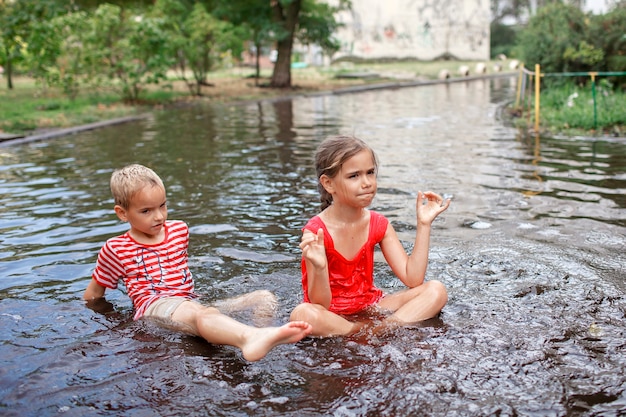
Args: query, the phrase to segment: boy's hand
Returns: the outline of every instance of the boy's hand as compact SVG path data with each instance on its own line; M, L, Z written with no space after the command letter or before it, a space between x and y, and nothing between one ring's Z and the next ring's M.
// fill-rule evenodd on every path
M322 269L326 267L327 261L324 244L324 234L323 229L319 228L317 235L308 230L305 230L302 237L300 245L299 245L302 251L302 255L304 259L312 264L315 268Z
M83 296L83 300L89 301L97 299L104 297L105 292L107 288L101 286L93 277L87 287Z
M418 194L416 202L417 223L424 225L430 225L439 214L446 210L449 206L451 201L450 199L445 200L439 195L430 191L424 192L418 191Z

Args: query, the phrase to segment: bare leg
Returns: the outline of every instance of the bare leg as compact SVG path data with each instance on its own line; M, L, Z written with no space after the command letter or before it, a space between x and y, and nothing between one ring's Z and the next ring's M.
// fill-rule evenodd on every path
M258 326L265 325L269 325L275 314L278 303L275 295L269 291L265 290L259 290L248 293L232 298L217 301L212 305L226 315L245 310L252 310L254 324Z
M388 309L394 312L386 321L390 324L395 323L403 324L414 323L435 317L443 308L447 302L448 298L446 288L440 281L428 281L417 287L401 291L385 296L378 304L379 308Z
M423 321L436 316L446 304L448 298L445 286L438 281L433 280L416 287L385 296L376 306L382 309L394 312L381 323L373 325L368 331L374 334L386 331L398 326ZM306 322L311 324L313 328L311 335L324 337L340 335L351 335L364 328L367 323L352 322L339 315L331 312L319 305L310 303L302 303L292 311L290 320L297 320Z
M364 323L353 323L317 304L308 303L304 303L299 305L292 311L290 320L295 321L303 321L311 324L313 329L310 335L323 337L341 335L349 335L355 333L363 327Z
M265 357L270 350L279 344L294 343L308 335L312 329L310 324L301 321L288 323L280 327L269 327L257 328L243 324L221 313L215 308L203 306L197 303L189 302L184 302L175 310L171 320L188 324L193 329L195 334L214 344L228 345L238 347L242 352L244 359L251 361L256 361Z

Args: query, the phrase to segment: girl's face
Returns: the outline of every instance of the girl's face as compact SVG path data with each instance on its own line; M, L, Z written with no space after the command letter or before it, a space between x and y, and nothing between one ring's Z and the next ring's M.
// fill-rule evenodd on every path
M332 179L327 177L327 182L330 188L325 186L328 191L332 194L334 202L341 203L361 208L369 206L374 198L377 190L377 174L375 160L370 150L362 150L344 162L338 174Z
M120 220L129 222L131 236L136 240L143 243L159 243L164 237L162 233L164 224L167 219L167 204L165 191L162 187L156 186L146 186L132 197L130 207L126 210L119 206L115 206L115 210Z

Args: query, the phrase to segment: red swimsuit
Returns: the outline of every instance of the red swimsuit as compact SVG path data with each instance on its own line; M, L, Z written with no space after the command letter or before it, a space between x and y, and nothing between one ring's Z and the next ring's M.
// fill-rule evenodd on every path
M321 228L323 229L325 249L328 262L329 277L332 299L329 310L338 314L354 314L379 301L383 295L382 291L374 286L373 279L374 251L375 247L383 238L387 229L388 221L383 215L370 210L370 227L367 241L352 260L348 260L335 250L333 241L326 227L320 217L316 216L309 220L304 229L316 233ZM303 258L302 263L302 283L304 294L304 302L310 302L308 295L308 287L306 265Z

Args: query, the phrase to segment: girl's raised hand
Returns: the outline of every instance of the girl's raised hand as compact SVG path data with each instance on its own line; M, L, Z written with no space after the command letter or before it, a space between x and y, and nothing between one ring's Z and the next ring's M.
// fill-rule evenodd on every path
M418 224L430 225L438 215L444 211L449 207L451 200L449 199L444 200L441 196L431 191L422 192L418 191L416 203L416 209Z
M324 244L324 231L320 228L315 234L308 230L305 230L302 237L300 245L299 245L302 251L302 255L304 259L312 264L316 268L323 268L327 266L327 261Z

